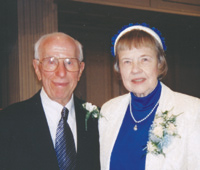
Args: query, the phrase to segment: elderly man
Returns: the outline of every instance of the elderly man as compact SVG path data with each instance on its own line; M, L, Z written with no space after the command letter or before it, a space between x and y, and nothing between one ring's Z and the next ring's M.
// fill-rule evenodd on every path
M64 33L53 33L42 36L35 45L35 59L33 60L33 64L37 77L42 83L42 88L38 93L28 100L14 104L6 108L1 112L0 121L0 169L3 170L85 170L96 170L100 169L99 160L99 141L97 120L91 117L87 122L85 122L86 110L82 107L83 102L72 94L77 85L85 66L83 61L82 47L80 43Z

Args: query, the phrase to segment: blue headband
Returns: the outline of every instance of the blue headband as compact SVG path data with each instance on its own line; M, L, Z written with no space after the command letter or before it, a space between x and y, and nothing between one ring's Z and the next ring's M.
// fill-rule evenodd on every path
M161 32L157 29L154 27L150 28L148 24L145 23L139 24L138 23L134 24L130 23L129 25L125 25L122 29L118 31L118 33L113 36L112 39L112 43L113 47L111 47L111 51L113 56L115 57L116 51L116 49L115 48L118 41L121 37L123 35L128 32L132 30L140 30L144 31L148 33L156 39L159 43L165 52L167 47L166 47L164 38L161 36Z

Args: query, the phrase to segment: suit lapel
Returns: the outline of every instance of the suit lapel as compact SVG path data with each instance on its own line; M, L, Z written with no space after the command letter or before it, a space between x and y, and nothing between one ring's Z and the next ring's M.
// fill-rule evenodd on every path
M85 125L85 121L86 111L83 107L82 104L85 102L81 100L75 97L74 96L75 110L76 114L77 134L78 147L77 148L77 169L98 170L100 169L99 156L99 140L98 127L97 120L91 119L87 122L88 124L88 129L86 132Z
M76 116L77 132L77 152L79 155L81 148L82 150L82 145L84 144L85 136L85 111L82 106L82 104L83 102L79 99L75 97L74 96L75 112Z
M41 102L40 95L38 92L32 99L31 104L32 104L32 108L30 108L31 114L31 124L30 132L32 140L32 145L34 149L33 152L36 156L37 154L38 159L40 159L44 162L41 162L42 166L43 166L47 168L51 167L51 169L58 169L57 159L56 156L52 140L47 122L44 112Z
M158 108L156 112L156 114L158 114L164 111L168 110L168 111L172 109L174 106L174 92L172 91L166 86L162 83L161 82L162 88L159 104ZM162 155L156 155L149 153L146 158L146 170L152 170L150 169L158 170L162 169L163 164L164 166L165 157Z

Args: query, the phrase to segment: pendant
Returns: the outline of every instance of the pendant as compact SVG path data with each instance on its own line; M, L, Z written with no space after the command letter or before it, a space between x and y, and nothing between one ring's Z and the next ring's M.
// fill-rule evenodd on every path
M133 129L135 131L137 131L138 127L137 129L137 124L136 124Z

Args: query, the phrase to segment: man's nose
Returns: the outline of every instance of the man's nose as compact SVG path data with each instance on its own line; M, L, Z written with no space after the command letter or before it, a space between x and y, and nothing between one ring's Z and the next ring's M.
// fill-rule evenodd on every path
M59 61L58 67L57 67L56 71L55 71L57 76L62 77L66 76L67 72L67 70L65 66L63 61Z

